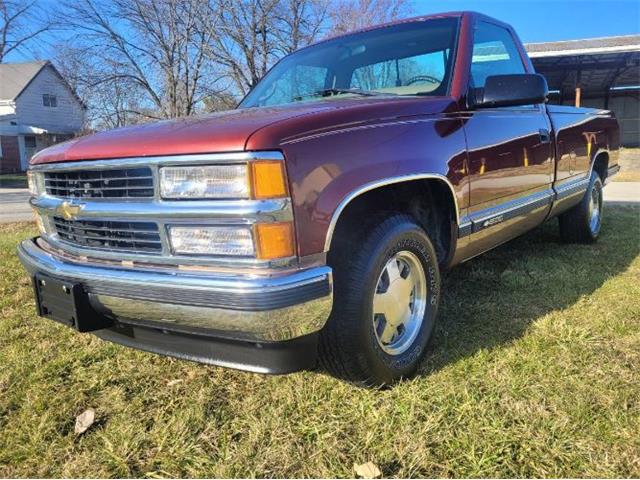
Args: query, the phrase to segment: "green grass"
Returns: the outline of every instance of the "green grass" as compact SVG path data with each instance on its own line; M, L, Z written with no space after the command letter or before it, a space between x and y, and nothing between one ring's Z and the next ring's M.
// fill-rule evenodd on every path
M0 188L27 188L27 178L26 174L2 174L0 177Z
M600 243L592 246L561 245L554 221L521 238L454 269L445 276L445 293L433 349L418 377L383 392L359 389L317 372L268 377L209 367L126 349L35 317L29 282L13 253L19 240L35 233L31 224L0 226L1 275L0 282L0 477L124 477L133 476L246 477L353 476L353 463L375 462L385 476L472 477L640 477L640 208L608 207ZM97 423L81 437L74 434L74 417L90 406L97 410Z

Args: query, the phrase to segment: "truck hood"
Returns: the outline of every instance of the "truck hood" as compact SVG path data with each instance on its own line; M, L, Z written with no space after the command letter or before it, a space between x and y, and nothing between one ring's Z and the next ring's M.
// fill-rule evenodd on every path
M279 141L285 137L298 136L320 130L393 117L442 112L452 103L450 98L383 97L357 97L286 105L278 107L239 109L207 115L170 120L110 130L82 137L52 146L37 153L29 162L33 165L57 162L136 157L225 152L279 148ZM252 135L258 131L262 134L249 141Z

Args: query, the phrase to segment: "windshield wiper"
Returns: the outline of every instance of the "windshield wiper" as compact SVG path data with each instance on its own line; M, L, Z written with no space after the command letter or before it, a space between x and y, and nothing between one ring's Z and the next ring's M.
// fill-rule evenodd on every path
M314 95L321 96L327 96L341 94L346 94L350 93L358 95L367 96L379 96L394 95L396 94L382 92L370 91L354 88L329 88L314 92Z

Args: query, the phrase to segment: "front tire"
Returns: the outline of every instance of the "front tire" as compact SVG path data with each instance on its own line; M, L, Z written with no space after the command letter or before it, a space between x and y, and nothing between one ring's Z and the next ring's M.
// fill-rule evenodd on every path
M393 214L372 226L366 227L339 244L331 256L335 282L334 295L334 306L331 316L320 336L320 361L324 368L335 376L363 386L384 386L414 375L425 353L434 328L440 295L440 274L435 250L425 231L408 215Z
M582 243L586 244L595 243L599 237L601 225L603 205L603 184L598 173L592 170L589 184L586 192L580 203L558 217L561 237L564 242L571 243Z

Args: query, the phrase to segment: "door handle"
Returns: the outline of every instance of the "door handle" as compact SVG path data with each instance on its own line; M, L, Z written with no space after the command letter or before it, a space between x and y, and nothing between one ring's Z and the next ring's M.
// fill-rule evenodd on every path
M539 133L540 143L544 144L549 143L550 143L551 139L550 133L549 130L545 129L539 129Z

